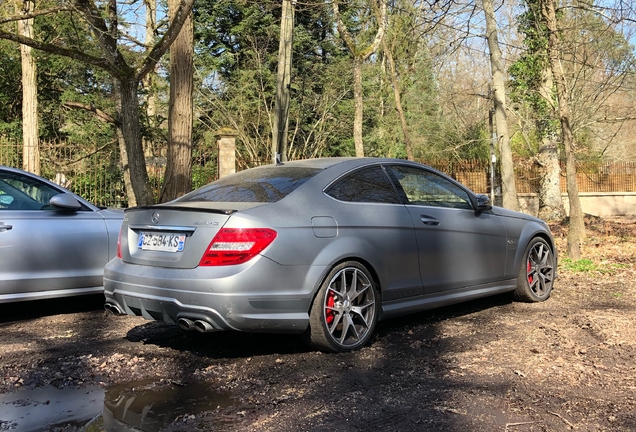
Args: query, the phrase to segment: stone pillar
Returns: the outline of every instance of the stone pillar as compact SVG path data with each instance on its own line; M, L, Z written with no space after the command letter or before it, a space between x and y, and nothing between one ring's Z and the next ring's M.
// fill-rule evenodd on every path
M230 174L235 173L236 169L236 136L238 135L237 131L230 128L222 128L214 134L217 140L218 152L218 178L222 178Z

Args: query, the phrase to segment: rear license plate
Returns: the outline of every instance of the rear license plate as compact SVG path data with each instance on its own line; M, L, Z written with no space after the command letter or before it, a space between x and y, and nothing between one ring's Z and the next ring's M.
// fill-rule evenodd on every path
M154 233L142 232L139 237L138 248L145 250L173 252L180 252L184 250L186 234Z

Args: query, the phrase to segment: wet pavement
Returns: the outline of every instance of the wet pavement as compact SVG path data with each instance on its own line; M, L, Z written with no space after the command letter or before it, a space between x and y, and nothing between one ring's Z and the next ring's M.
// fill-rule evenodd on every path
M0 395L0 431L28 432L45 430L67 426L84 427L93 432L123 432L132 431L157 432L176 421L205 412L236 405L238 401L229 393L216 390L203 383L186 384L169 380L144 380L115 385L104 390L98 387L57 389L52 387L19 390L14 393Z
M52 428L70 425L75 426L83 426L100 413L104 405L104 390L98 387L57 389L53 387L44 387L32 389L22 389L13 393L0 395L0 431L9 430L16 432L23 432L40 431Z

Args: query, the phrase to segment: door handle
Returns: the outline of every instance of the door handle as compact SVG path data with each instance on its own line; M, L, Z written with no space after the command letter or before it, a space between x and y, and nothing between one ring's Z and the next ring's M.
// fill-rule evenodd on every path
M439 225L440 222L436 219L425 215L421 215L421 221L426 225L435 225L433 226Z
M0 232L11 230L13 227L12 225L8 225L3 223L0 223Z

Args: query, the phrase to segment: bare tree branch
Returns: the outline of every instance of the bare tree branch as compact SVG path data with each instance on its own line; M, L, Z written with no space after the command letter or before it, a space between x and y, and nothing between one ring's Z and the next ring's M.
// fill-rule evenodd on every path
M71 11L75 9L70 6L62 6L55 8L45 9L30 13L22 15L13 16L0 19L0 25L12 22L35 18L36 17L59 13L60 12Z
M117 69L107 60L103 58L93 56L77 50L65 48L58 45L37 41L36 40L0 30L0 39L9 40L21 44L26 45L39 50L71 58L103 69L114 75L117 75Z
M65 107L80 109L93 113L99 120L116 125L116 126L120 125L118 121L103 111L93 106L77 102L68 101L64 103Z

